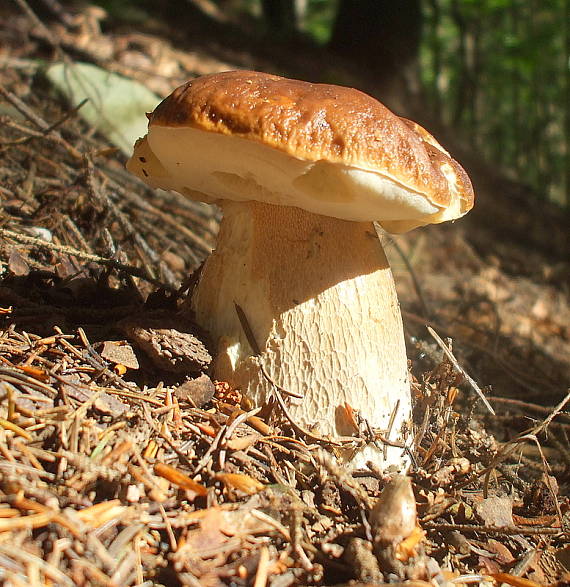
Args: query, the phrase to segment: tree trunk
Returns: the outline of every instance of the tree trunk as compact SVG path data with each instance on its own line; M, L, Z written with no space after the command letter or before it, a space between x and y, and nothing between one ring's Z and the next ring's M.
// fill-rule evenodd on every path
M296 4L295 0L262 0L262 12L267 27L270 32L282 36L287 36L296 30L297 21L296 14Z
M381 84L390 85L395 78L406 74L406 70L414 67L418 54L422 21L420 0L400 0L396 3L392 0L341 0L335 21L329 47L333 52L360 63L370 71Z
M470 87L467 58L467 23L458 0L451 1L451 15L454 23L457 29L458 45L458 53L459 71L453 113L451 123L456 126L460 126L463 121L465 108L467 103L467 98Z
M431 89L431 99L433 103L434 114L438 120L442 118L441 74L442 76L442 54L441 33L440 29L441 23L441 8L438 0L429 0L431 11L431 29L429 33L429 45L431 53L432 71L432 76L433 80Z
M566 161L565 170L565 202L566 206L570 206L570 109L567 104L570 104L570 0L566 0L564 5L565 25L564 31L565 41L565 62L567 65L565 68L565 87L566 107L564 117L565 139L565 157Z

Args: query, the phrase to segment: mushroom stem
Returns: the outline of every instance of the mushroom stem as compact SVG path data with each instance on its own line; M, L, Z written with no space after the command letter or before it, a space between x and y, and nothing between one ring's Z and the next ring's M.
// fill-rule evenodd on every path
M273 382L303 399L288 398L289 412L297 424L331 439L359 434L344 406L349 406L392 442L403 442L402 430L410 417L410 394L402 322L391 270L372 223L359 223L318 215L296 208L253 202L225 202L217 246L205 265L191 304L198 323L209 331L217 346L214 375L238 388L257 405L263 405L271 395L272 385L262 373L260 363ZM379 444L362 445L347 457L357 468L370 459L382 466L407 464L402 448ZM251 330L248 338L236 310L236 304L243 310ZM394 411L395 417L388 432L388 426Z

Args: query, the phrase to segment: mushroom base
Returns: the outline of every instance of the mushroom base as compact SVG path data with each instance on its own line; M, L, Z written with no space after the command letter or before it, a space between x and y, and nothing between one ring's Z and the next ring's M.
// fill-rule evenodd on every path
M366 422L392 443L405 444L405 429L410 430L411 404L403 329L392 275L380 242L372 224L346 221L310 213L300 209L253 202L225 202L217 247L205 264L191 303L197 322L210 333L217 346L213 375L240 389L256 406L265 405L274 389L260 367L281 388L301 397L297 399L283 393L290 414L297 424L317 435L335 439L350 437L368 438L342 451L343 457L355 467L362 467L369 459L382 468L393 464L403 469L409 463L403 448L372 441L357 428L359 417L361 430L367 431ZM246 334L235 305L241 308L251 332Z

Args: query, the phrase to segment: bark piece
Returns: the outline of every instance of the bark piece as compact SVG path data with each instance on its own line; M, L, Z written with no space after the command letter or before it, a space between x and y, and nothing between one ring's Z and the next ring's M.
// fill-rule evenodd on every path
M477 513L485 525L502 527L501 526L509 527L514 526L512 514L512 500L507 497L498 497L494 496L482 500L482 501L476 504L475 508Z
M215 386L211 380L210 377L204 374L197 378L187 381L178 387L175 391L176 397L180 400L185 400L190 402L197 407L201 407L211 400L215 392Z
M211 361L211 357L204 343L194 334L196 328L176 315L162 313L137 317L131 317L122 321L120 325L130 341L144 352L157 368L176 374L185 374L198 373L206 369Z
M130 369L139 369L139 364L137 358L131 346L124 341L106 341L102 344L102 348L97 350L101 356L101 357L114 364L121 364Z

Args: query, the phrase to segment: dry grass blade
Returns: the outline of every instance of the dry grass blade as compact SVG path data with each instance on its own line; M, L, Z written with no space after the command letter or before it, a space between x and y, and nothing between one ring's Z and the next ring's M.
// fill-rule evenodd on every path
M436 341L447 357L451 362L456 370L463 375L480 398L488 410L493 415L495 415L495 411L489 403L487 399L478 385L468 373L461 366L451 351L438 334L430 326L426 326L431 335Z

